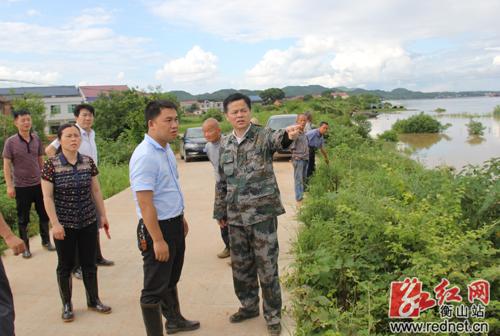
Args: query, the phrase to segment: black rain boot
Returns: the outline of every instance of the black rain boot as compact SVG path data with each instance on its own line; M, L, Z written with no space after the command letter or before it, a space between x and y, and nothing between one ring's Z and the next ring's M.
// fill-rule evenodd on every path
M29 238L27 230L27 226L22 225L18 225L19 233L20 238L24 241L26 248L22 255L24 259L25 258L30 258L32 255L30 251L29 240Z
M89 309L103 314L107 314L111 313L111 307L104 305L100 300L98 294L97 274L93 272L89 274L84 269L83 276L83 280L86 291L87 299L87 305Z
M141 309L147 336L163 336L163 330L162 319L160 311L160 304L141 304Z
M195 330L200 327L200 322L188 320L183 317L180 311L180 307L177 290L177 287L168 290L168 297L166 302L162 302L162 311L167 320L165 326L167 330L167 334L173 334L178 332Z
M62 277L59 275L57 275L58 284L61 298L63 304L61 317L64 322L70 322L74 320L73 308L71 303L72 291L72 281L71 276L67 277Z

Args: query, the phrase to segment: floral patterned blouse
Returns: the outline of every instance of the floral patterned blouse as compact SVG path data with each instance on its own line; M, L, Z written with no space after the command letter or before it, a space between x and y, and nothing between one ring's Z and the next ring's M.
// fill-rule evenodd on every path
M92 177L98 175L98 170L94 162L90 157L78 153L76 165L70 164L63 154L63 152L45 161L42 173L42 179L54 184L54 199L57 216L61 225L66 228L77 229L81 229L89 225L96 223L97 213L95 204L92 198L91 185Z

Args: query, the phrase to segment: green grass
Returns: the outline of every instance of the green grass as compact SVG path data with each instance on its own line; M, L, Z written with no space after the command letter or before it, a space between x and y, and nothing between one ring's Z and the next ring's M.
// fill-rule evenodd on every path
M105 199L109 198L125 189L129 187L129 175L128 164L115 165L109 164L103 164L99 166L99 180L104 200Z

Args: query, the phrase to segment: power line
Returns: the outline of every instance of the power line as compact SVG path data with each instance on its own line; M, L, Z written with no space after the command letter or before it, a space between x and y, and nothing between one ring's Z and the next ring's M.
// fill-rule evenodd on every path
M34 82L21 80L13 79L8 79L0 78L0 82L6 82L21 83L28 84L39 85L43 85L45 84Z

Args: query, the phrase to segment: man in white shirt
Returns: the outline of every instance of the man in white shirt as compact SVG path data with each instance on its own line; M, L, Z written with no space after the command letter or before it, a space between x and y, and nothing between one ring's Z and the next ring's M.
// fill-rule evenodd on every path
M76 126L81 130L81 144L79 148L79 152L92 158L96 165L98 164L98 159L97 146L95 140L95 132L92 127L94 121L95 111L92 105L86 104L80 104L75 107L74 114L76 122ZM115 265L113 261L105 259L102 255L100 245L99 232L98 234L96 264L99 266L110 266ZM58 139L56 139L46 147L45 151L48 156L55 156L60 146ZM81 269L79 266L79 261L75 264L78 265L75 269L74 274L77 278L81 279Z

